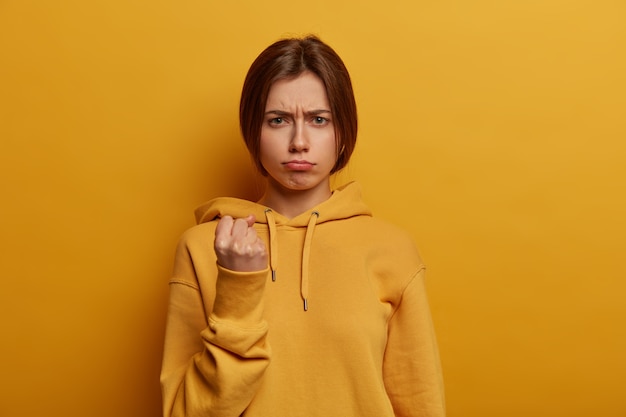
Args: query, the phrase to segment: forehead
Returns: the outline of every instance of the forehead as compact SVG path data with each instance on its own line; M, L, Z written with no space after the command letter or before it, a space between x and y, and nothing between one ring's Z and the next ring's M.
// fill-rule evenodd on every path
M271 86L266 103L266 110L279 109L284 109L293 107L323 109L329 109L329 104L326 89L322 80L316 75L307 71L293 78L289 78L278 80Z

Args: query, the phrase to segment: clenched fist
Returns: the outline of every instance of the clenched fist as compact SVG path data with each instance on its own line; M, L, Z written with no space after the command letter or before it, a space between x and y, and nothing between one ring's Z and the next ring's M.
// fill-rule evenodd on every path
M253 226L256 218L252 215L247 216L249 217L234 219L230 216L225 216L221 218L216 228L214 245L219 265L223 267L234 271L247 272L257 271L266 269L268 260L266 244L259 238Z

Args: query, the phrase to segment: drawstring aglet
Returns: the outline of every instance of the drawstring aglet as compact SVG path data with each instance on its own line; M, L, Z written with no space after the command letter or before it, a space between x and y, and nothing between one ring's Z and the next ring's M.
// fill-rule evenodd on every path
M272 281L275 282L276 280L276 270L272 269L271 272Z
M305 312L308 311L308 301L306 298L302 301L304 301L304 310Z

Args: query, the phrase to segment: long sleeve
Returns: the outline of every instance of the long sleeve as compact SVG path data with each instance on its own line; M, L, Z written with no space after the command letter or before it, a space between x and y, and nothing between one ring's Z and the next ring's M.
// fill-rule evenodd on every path
M439 354L424 284L424 269L422 268L409 283L403 292L402 298L389 323L387 349L385 354L383 370L385 386L392 403L396 417L445 417L445 403L443 383Z
M195 272L199 262L206 269L207 260L199 260L195 265L189 250L183 242L179 245L173 278L170 282L170 295L161 378L164 417L194 417L198 416L233 417L240 416L255 395L269 361L270 349L266 342L267 324L263 319L263 295L268 271L241 273L224 269L213 263L212 267L218 271L213 288L205 283L200 284Z

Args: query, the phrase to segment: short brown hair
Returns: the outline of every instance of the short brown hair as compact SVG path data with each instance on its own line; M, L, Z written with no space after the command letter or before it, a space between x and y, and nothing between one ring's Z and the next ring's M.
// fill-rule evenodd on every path
M321 79L325 86L332 116L337 144L337 160L331 174L345 167L355 147L358 126L356 104L349 74L342 60L334 50L315 36L310 35L303 38L290 38L277 41L265 49L253 62L244 81L240 103L240 128L247 147L260 173L267 174L260 161L260 137L267 99L271 87L277 80L294 78L306 71L310 71Z

